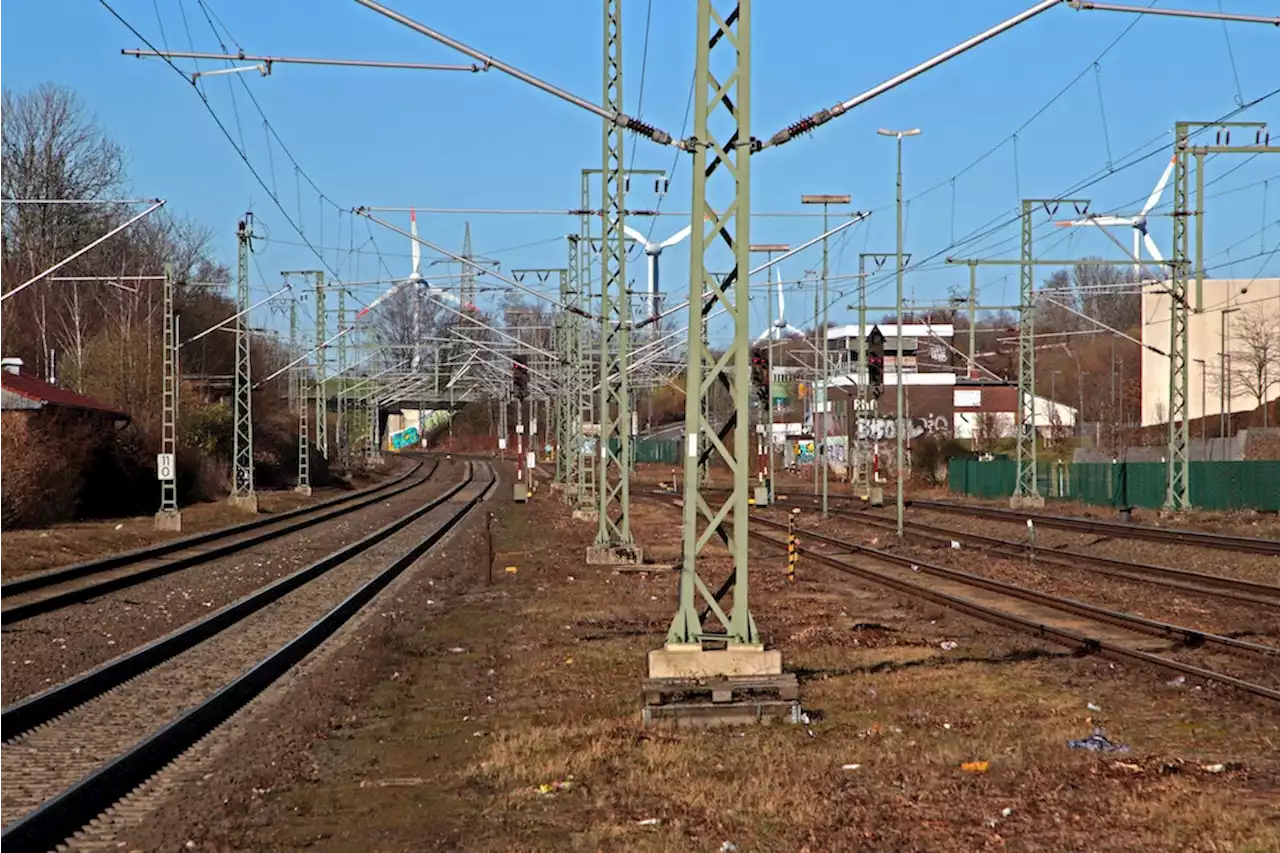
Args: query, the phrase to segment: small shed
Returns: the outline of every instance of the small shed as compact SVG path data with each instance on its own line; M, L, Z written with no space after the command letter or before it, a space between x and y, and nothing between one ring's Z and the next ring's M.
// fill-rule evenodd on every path
M122 427L131 420L128 414L92 398L64 389L21 372L22 360L14 358L5 358L0 373L0 408L5 414L17 413L28 417L38 413L61 413L85 415L95 419L114 422L117 427Z

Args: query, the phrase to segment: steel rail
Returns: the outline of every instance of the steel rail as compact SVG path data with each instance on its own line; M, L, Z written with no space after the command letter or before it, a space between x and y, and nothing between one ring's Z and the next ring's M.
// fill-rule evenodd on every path
M262 531L243 538L234 538L207 550L199 550L139 569L16 604L0 610L0 618L7 625L88 601L103 595L218 559L307 528L328 520L360 510L380 501L416 488L429 480L438 468L438 461L427 474L412 482L401 484L404 477L361 494L354 502L316 512L316 507L305 508L310 514L275 529ZM36 592L86 576L82 571L77 575L57 578L47 573L43 585L27 592ZM122 566L116 566L93 573L99 574ZM343 496L342 501L350 501L352 496ZM249 522L256 527L263 526L255 522ZM233 532L237 528L224 528Z
M1038 526L1094 533L1109 533L1127 538L1142 539L1217 549L1280 556L1280 540L1248 537L1183 529L1170 529L1119 522L1026 512L1018 510L955 503L946 501L912 500L907 505L924 509L972 515L1002 520L1024 521L1030 519Z
M1270 658L1280 658L1280 648L1239 640L1234 638L1108 609L959 570L932 564L908 557L893 554L830 536L809 528L802 528L806 537L884 562L919 570L923 572L1088 618L1117 625L1127 629L1162 637L1178 639L1189 646L1213 645L1230 651ZM786 525L775 521L757 518L753 520L775 529L786 530ZM1280 691L1275 691L1275 698L1280 699Z
M356 615L373 598L460 523L475 506L491 494L499 478L490 466L483 462L490 480L464 501L452 515L304 631L210 697L88 775L69 788L6 827L0 837L11 849L44 850L58 845L136 788L235 714ZM412 514L413 521L474 482L473 466L468 463L466 479L454 489ZM402 518L365 539L384 538L410 522Z
M200 619L105 663L83 674L5 708L0 714L0 740L6 743L193 647L380 542L446 501L471 481L465 480L398 519L291 574L278 579Z
M1275 607L1280 605L1280 586L1238 578L1152 564L1140 563L1058 548L1034 549L1034 560L1116 577L1165 586L1175 589ZM987 547L992 551L1014 552L1013 557L1028 553L1028 543L1009 540L917 522L905 522L908 529L939 541L954 540L971 542ZM895 529L894 521L867 513L857 513L846 510L831 510L836 514L886 529ZM1179 578L1192 582L1182 582L1174 578ZM1217 589L1199 585L1209 584Z
M811 551L801 546L799 551L838 571L895 589L900 592L937 603L984 620L1091 651L1097 651L1142 662L1173 671L1228 685L1273 701L1280 701L1280 691L1248 681L1113 642L1010 613L918 584L848 563L832 556ZM755 538L780 548L786 547L785 542L760 533L752 533Z

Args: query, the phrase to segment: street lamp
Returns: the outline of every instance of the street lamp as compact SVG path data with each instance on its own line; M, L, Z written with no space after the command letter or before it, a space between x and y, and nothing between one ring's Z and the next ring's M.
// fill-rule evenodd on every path
M822 489L822 510L824 518L828 517L828 467L826 443L827 439L827 414L830 396L828 386L829 370L828 335L827 326L829 265L828 260L828 213L830 204L847 205L852 201L849 194L801 194L801 204L821 204L823 208L823 223L820 309L814 313L816 328L821 328L821 363L819 367L819 381L816 386L822 388L820 420L815 416L815 449L820 459L815 457L815 481L818 467L821 466ZM819 400L815 393L815 404Z
M1237 307L1222 309L1220 318L1221 326L1220 337L1221 341L1220 364L1220 418L1219 437L1225 438L1227 433L1229 414L1230 396L1229 389L1230 385L1228 368L1230 357L1227 344L1227 314L1241 310Z
M767 456L765 491L767 505L772 505L774 501L774 438L774 428L772 388L774 364L774 339L781 334L781 330L784 326L780 317L775 321L773 306L773 291L767 284L769 274L766 270L766 290L768 326L766 330L767 336L766 425L765 445ZM790 244L749 244L749 252L764 252L771 263L774 253L785 253L790 251Z
M1206 437L1206 429L1207 417L1206 406L1207 396L1206 392L1207 372L1207 362L1205 359L1193 358L1192 360L1200 365L1202 390L1201 399L1201 437L1202 445L1206 445L1202 449L1202 453L1207 452Z
M902 365L903 289L903 187L902 164L902 139L906 136L917 136L921 131L917 128L897 131L880 128L876 131L879 135L897 138L897 179L896 183L897 235L896 305L897 309L897 348L895 356L896 390L896 429L897 497L897 535L900 540L903 536L904 496L904 387Z

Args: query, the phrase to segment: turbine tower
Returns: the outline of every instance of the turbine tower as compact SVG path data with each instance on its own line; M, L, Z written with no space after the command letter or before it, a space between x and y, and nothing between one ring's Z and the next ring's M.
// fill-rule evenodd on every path
M1133 270L1135 278L1140 279L1142 275L1142 259L1141 250L1144 246L1150 258L1158 263L1163 263L1163 259L1153 238L1149 235L1147 227L1149 213L1159 202L1174 169L1176 154L1169 162L1164 172L1139 213L1133 216L1095 215L1076 220L1057 222L1058 226L1069 227L1095 225L1107 227L1129 225L1132 229L1132 253L1135 259Z
M686 226L662 242L649 242L645 236L629 226L624 225L623 230L630 239L640 244L648 258L648 306L650 319L659 315L659 259L663 250L681 242L691 234L691 226Z

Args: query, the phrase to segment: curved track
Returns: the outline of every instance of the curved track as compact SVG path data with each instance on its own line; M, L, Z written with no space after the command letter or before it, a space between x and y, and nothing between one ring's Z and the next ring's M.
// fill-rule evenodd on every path
M450 532L493 490L498 478L487 463L468 463L465 478L450 490L363 539L164 638L3 712L4 833L0 838L13 849L45 850L62 842L232 716L360 611L372 598ZM477 479L476 466L486 472Z
M1232 686L1274 701L1280 701L1280 690L1137 648L1135 643L1109 638L1100 626L1116 626L1134 634L1160 637L1189 648L1212 647L1274 666L1280 659L1280 649L1107 609L992 579L863 546L803 527L803 538L837 548L842 554L838 556L802 546L800 552L836 570L965 612L983 619L1040 635L1088 650L1098 650ZM1087 620L1100 627L1088 633L1062 627L1018 612L1019 607L993 606L927 586L899 573L881 571L865 566L866 560L855 561L854 557L868 558L873 561L906 569L913 577L917 572L968 587L997 593L1001 598L1024 602ZM753 530L751 537L775 547L786 548L786 542ZM751 522L785 532L786 524L754 517Z
M1043 549L1034 551L1037 561L1139 582L1164 586L1172 589L1280 608L1280 586L1240 578L1151 564L1127 561L1079 551L1059 548ZM1028 543L979 534L913 521L904 521L904 530L933 540L966 542L1006 555L1022 556L1028 554ZM886 530L896 530L896 522L892 519L865 512L831 509L830 513ZM780 506L794 505L790 500L779 500L775 503Z
M6 626L181 570L206 563L353 512L421 485L433 476L439 465L436 459L422 476L414 476L427 463L419 462L407 472L388 482L316 504L236 525L164 542L148 547L22 577L0 586L0 617Z

